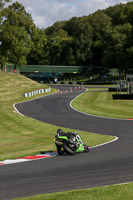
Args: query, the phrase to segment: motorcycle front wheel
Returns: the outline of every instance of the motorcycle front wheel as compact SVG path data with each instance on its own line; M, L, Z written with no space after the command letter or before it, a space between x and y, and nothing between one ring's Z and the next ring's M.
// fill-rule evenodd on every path
M84 152L89 152L90 150L88 146L84 144Z
M71 155L75 155L76 153L76 148L71 148L73 149L69 148L68 143L68 142L64 140L63 143L63 147L66 152Z
M59 155L62 155L63 153L62 149L61 151L61 146L60 146L56 144L57 151Z

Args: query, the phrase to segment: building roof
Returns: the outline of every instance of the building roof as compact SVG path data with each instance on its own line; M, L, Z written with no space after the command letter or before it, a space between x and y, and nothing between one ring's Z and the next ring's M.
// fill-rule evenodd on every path
M46 65L25 65L25 66L21 68L19 67L17 67L17 71L18 70L23 73L39 72L46 73L79 73L80 71L81 66L62 66ZM13 65L8 65L8 70L11 69L13 70L14 65L13 67Z

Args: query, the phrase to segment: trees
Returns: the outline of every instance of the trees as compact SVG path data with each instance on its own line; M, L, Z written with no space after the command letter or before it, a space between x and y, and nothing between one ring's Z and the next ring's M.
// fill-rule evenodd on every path
M108 8L104 10L100 10L88 16L78 17L74 17L67 21L58 22L53 25L46 30L47 37L49 42L50 64L55 64L88 66L87 71L88 72L95 67L96 70L100 65L105 71L109 71L109 69L114 67L119 69L120 73L125 73L129 70L127 69L132 67L133 55L133 20L133 2L130 2L126 4L119 4Z
M48 44L49 48L49 52L50 64L57 65L69 65L74 64L73 50L72 49L71 45L73 42L73 38L69 36L65 30L61 29L59 29L59 30L49 37L49 40Z
M87 18L85 16L85 19L75 17L68 21L60 22L55 23L52 27L47 28L45 32L48 38L48 42L50 61L49 59L50 64L61 65L90 65L91 61L91 54L92 34L92 29Z
M27 63L26 62L26 57L30 50L32 45L31 36L31 34L35 26L30 15L25 11L25 9L22 4L21 4L17 2L7 7L2 9L1 14L0 34L0 62L2 69L2 70L6 70L6 66L9 61L16 65L22 66Z
M112 29L106 31L105 38L105 46L103 53L103 57L102 62L104 66L108 66L108 68L111 68L113 66L119 69L120 74L126 72L128 68L128 66L130 62L129 57L130 47L132 44L130 43L132 27L129 23L127 23L123 25L119 25L112 27Z
M11 2L11 0L0 0L0 12L4 6L7 2Z
M103 50L104 52L105 46L104 48L105 38L105 34L106 30L109 30L112 26L111 18L105 13L102 11L97 11L97 12L90 16L89 19L90 23L92 27L92 48L91 46L92 52L92 62L94 66L101 66L102 64Z
M88 20L87 18L79 18L73 17L67 24L67 29L68 33L73 39L73 50L75 58L76 65L90 65L91 61L91 54L92 36L92 29L91 25Z
M49 57L48 44L48 40L46 35L43 30L39 29L40 28L35 28L33 32L32 33L31 38L33 45L32 43L32 48L29 53L27 57L27 60L28 64L32 64L41 65L48 64L49 62Z
M45 29L40 29L35 26L30 15L25 10L22 4L17 2L7 7L3 7L5 3L11 0L2 0L0 3L0 63L3 69L5 68L7 62L11 61L15 65L23 66L27 62L31 64L68 65L74 65L87 66L84 73L89 74L94 65L95 69L100 66L107 71L111 68L118 68L121 74L127 72L128 68L132 68L133 58L133 2L129 2L126 4L118 4L112 7L110 7L104 10L100 10L90 15L81 17L74 17L67 21L56 22L54 25Z

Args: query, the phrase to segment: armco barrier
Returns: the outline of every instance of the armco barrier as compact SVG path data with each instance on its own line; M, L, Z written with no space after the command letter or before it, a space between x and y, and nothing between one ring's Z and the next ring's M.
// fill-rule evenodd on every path
M24 96L27 97L25 98L30 97L38 94L50 92L51 90L51 88L47 88L49 89L40 89L33 91L25 93L24 92Z
M133 94L114 94L113 96L113 100L133 100Z

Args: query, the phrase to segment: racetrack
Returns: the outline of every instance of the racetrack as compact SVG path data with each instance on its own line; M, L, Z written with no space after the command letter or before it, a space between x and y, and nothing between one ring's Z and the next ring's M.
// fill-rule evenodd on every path
M15 105L19 112L25 115L41 121L60 126L65 127L82 130L90 132L113 135L119 137L118 141L97 148L91 149L90 153L84 153L73 156L68 155L55 157L28 162L20 163L9 165L0 166L0 200L9 199L17 197L23 197L37 194L54 192L82 188L87 188L112 184L133 181L133 121L102 118L86 115L76 111L70 107L70 101L84 91L80 90L73 90L72 94L69 89L68 93L50 95L45 97ZM54 86L65 91L69 86Z

